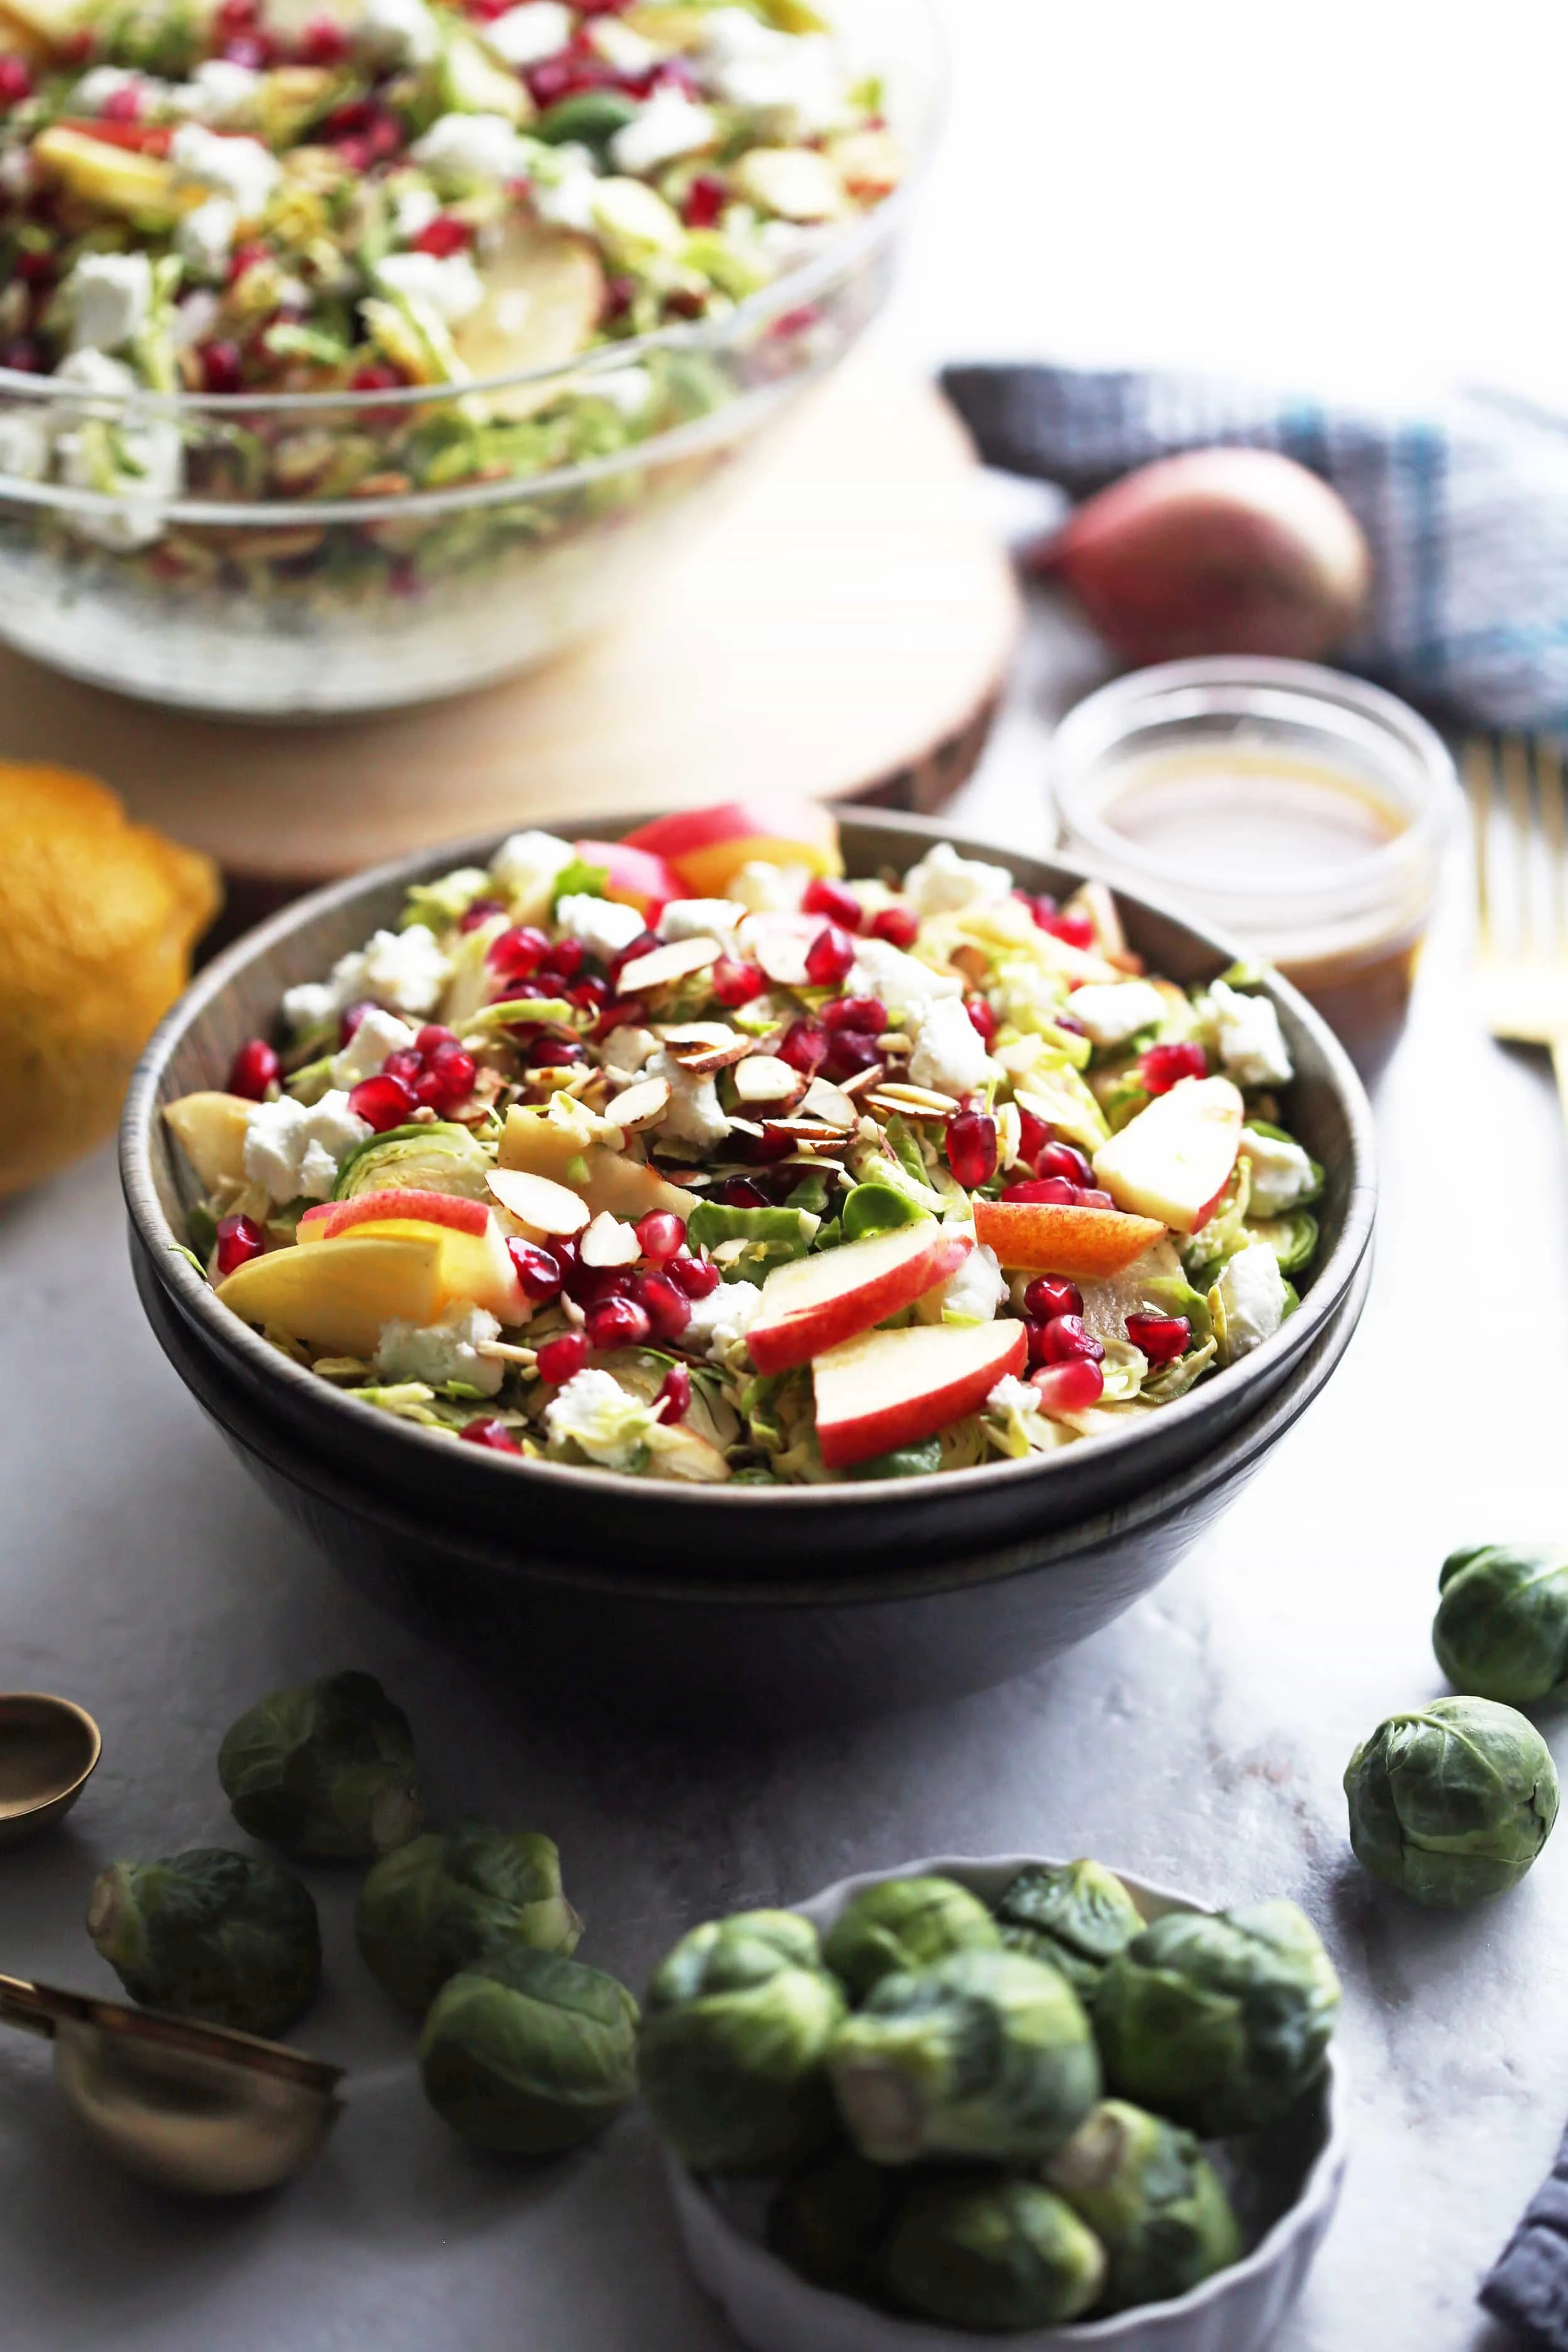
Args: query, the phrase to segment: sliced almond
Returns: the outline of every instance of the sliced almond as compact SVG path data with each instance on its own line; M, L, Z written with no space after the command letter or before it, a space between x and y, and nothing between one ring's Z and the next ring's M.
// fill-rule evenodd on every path
M632 1132L658 1122L667 1110L670 1097L670 1087L668 1079L658 1077L637 1081L613 1097L605 1106L605 1117L625 1132Z
M752 1055L736 1066L734 1081L737 1097L743 1102L772 1103L792 1099L801 1091L802 1073L780 1058L765 1055Z
M957 1098L938 1090L924 1087L902 1081L887 1081L878 1091L910 1108L936 1114L944 1114L955 1111L959 1108Z
M763 1126L746 1118L731 1115L730 1118L731 1129L759 1139L765 1132Z
M750 1244L743 1235L721 1243L710 1253L714 1263L723 1265L734 1264L744 1255Z
M742 926L740 939L747 952L752 955L768 980L776 985L796 988L808 984L805 960L807 949L824 927L823 918L780 911L752 915Z
M700 936L689 940L668 942L621 966L616 983L622 996L630 996L646 990L664 986L711 966L721 955L720 941L710 937Z
M819 1077L813 1080L799 1106L801 1116L816 1118L841 1132L847 1132L853 1129L858 1115L855 1104L848 1094L832 1083Z
M700 1050L737 1044L750 1045L729 1024L718 1021L700 1021L655 1024L656 1034L668 1048L678 1055L686 1048Z
M921 1118L947 1118L954 1106L945 1104L940 1108L919 1105L903 1098L891 1097L879 1089L866 1097L869 1107L884 1118L899 1117Z
M595 1216L583 1234L579 1248L582 1264L596 1268L620 1267L636 1263L642 1252L636 1227L605 1212Z
M786 1137L793 1142L802 1145L821 1144L837 1146L842 1144L845 1131L840 1128L797 1118L784 1118L768 1122L768 1133L773 1136Z
M837 1090L852 1101L879 1085L885 1078L885 1072L875 1065L844 1081Z
M585 1202L572 1189L552 1180L526 1171L497 1168L488 1177L489 1189L499 1203L534 1235L573 1235L582 1231L590 1219Z

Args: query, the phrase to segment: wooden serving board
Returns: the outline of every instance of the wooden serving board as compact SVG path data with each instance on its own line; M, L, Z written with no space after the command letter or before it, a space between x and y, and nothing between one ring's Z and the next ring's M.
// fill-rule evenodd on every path
M527 675L459 698L376 717L304 725L244 724L163 709L64 678L0 648L0 754L89 769L121 792L136 815L216 856L231 877L231 923L314 883L445 838L615 808L663 808L774 788L934 809L958 786L977 758L1015 640L1019 611L1009 567L981 517L972 452L952 415L926 385L896 381L859 361L810 399L635 611L603 636Z

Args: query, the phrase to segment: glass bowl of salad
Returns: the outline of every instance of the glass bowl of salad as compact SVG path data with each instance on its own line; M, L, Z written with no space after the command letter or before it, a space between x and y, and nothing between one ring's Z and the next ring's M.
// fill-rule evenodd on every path
M798 394L840 360L882 302L909 195L936 126L937 41L922 0L842 0L832 23L792 0L22 0L0 12L0 636L52 666L144 698L238 716L315 716L384 708L468 689L542 659L610 617Z
M439 1559L504 1599L521 1582L567 1614L579 1601L630 1627L678 1602L694 1615L837 1609L870 1643L917 1594L944 1618L927 1663L973 1682L1102 1623L1167 1566L1330 1374L1361 1311L1373 1209L1370 1114L1342 1049L1293 991L1177 917L1050 866L950 841L937 825L805 803L742 802L566 838L531 833L410 859L292 907L209 966L152 1045L127 1099L122 1160L139 1283L162 1342L268 1483L346 1552L393 1547L402 1573Z

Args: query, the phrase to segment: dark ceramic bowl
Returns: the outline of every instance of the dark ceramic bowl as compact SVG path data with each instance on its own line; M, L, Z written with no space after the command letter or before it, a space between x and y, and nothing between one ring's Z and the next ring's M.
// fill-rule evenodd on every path
M289 1362L218 1305L179 1246L195 1187L158 1114L180 1094L221 1083L238 1043L270 1027L284 988L320 974L399 910L407 885L489 856L494 840L428 852L301 900L245 938L206 969L154 1036L127 1094L121 1157L137 1284L164 1351L264 1484L349 1569L388 1569L400 1587L436 1594L440 1611L511 1622L527 1648L586 1649L604 1671L618 1654L634 1684L656 1655L690 1690L741 1689L751 1664L762 1689L822 1664L826 1686L887 1705L994 1681L1095 1630L1164 1572L1317 1390L1347 1344L1363 1297L1374 1202L1371 1116L1357 1077L1328 1029L1287 983L1270 982L1298 1068L1287 1111L1293 1129L1328 1171L1319 1264L1298 1312L1269 1343L1135 1428L1037 1462L1007 1463L921 1480L789 1489L683 1488L551 1464L511 1463L383 1414ZM1236 951L1163 908L1121 895L1129 936L1155 969L1186 984L1215 976ZM844 850L853 872L910 864L948 828L867 812L844 820ZM1036 890L1068 891L1081 877L1060 863L1014 858L1018 879ZM637 820L606 819L594 830L612 836Z

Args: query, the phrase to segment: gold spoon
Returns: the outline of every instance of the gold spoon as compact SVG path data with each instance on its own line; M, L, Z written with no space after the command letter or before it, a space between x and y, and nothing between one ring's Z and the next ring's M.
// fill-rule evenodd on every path
M91 1717L69 1700L39 1693L0 1694L0 1847L17 1843L63 1817L77 1800L100 1758L101 1736Z
M56 2082L93 2137L127 2168L165 2189L205 2197L246 2194L275 2187L303 2167L321 2147L342 2109L334 2092L343 2071L274 2042L0 1975L0 2021L53 2040Z

